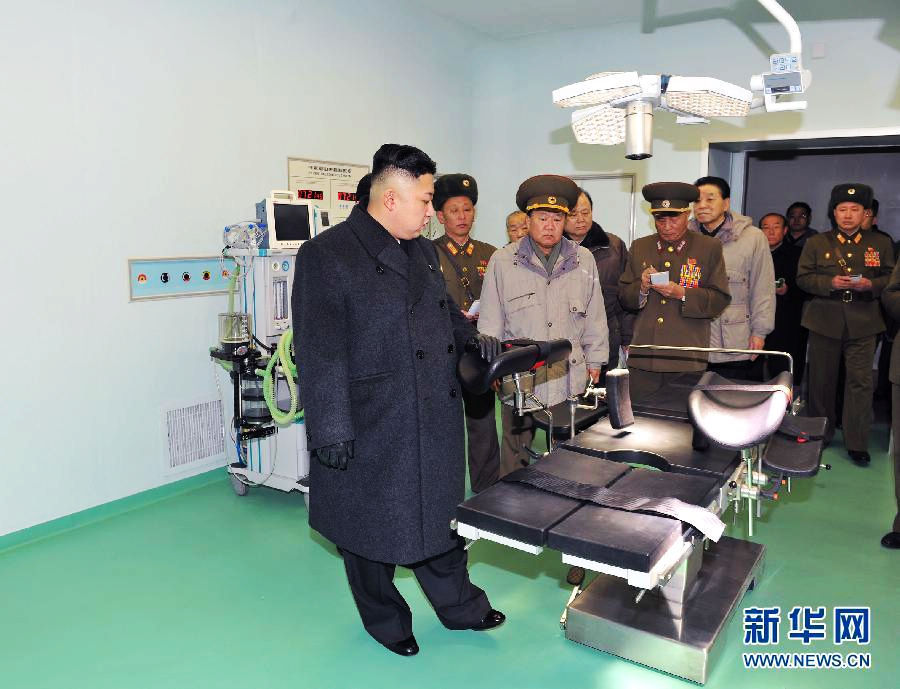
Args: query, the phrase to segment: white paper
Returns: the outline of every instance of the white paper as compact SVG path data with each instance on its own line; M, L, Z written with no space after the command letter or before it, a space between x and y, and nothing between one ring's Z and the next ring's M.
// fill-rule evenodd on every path
M467 313L471 316L477 316L480 312L480 300L475 300L470 307Z
M663 285L668 284L669 280L669 271L664 271L660 272L650 273L650 278L651 284L658 285Z

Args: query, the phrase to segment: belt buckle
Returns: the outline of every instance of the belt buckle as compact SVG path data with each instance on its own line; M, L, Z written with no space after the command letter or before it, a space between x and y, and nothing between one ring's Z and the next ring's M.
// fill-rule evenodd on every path
M848 290L843 290L841 297L841 301L844 303L851 303L853 300L853 296L852 291Z

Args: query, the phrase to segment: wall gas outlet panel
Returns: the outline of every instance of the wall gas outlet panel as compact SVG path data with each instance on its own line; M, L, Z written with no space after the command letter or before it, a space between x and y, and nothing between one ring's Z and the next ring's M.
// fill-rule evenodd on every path
M219 294L227 293L230 281L235 269L235 259L218 256L204 257L142 258L128 259L129 301L136 301Z

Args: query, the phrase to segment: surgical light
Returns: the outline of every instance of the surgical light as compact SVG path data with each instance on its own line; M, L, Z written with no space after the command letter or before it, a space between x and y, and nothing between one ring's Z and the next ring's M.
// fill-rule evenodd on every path
M563 107L580 107L600 104L640 94L642 90L637 72L602 72L588 76L584 81L553 90L553 102Z
M771 72L751 76L749 90L717 78L673 75L639 75L636 71L595 73L581 81L553 90L553 103L559 106L581 108L572 113L572 128L578 143L613 145L626 143L626 158L638 160L652 156L653 109L675 113L677 124L707 124L712 117L746 117L753 110L775 111L805 109L806 101L777 102L780 96L804 92L810 82L810 72L803 69L800 61L801 47L799 28L791 16L774 0L758 0L788 31L790 38L790 52L771 56Z

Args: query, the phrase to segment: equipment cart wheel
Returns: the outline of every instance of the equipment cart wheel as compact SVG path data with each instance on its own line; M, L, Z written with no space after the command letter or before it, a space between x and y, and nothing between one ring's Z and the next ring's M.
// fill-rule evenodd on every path
M230 477L232 487L234 491L237 496L246 496L249 491L249 486L238 478L235 474L231 474Z

